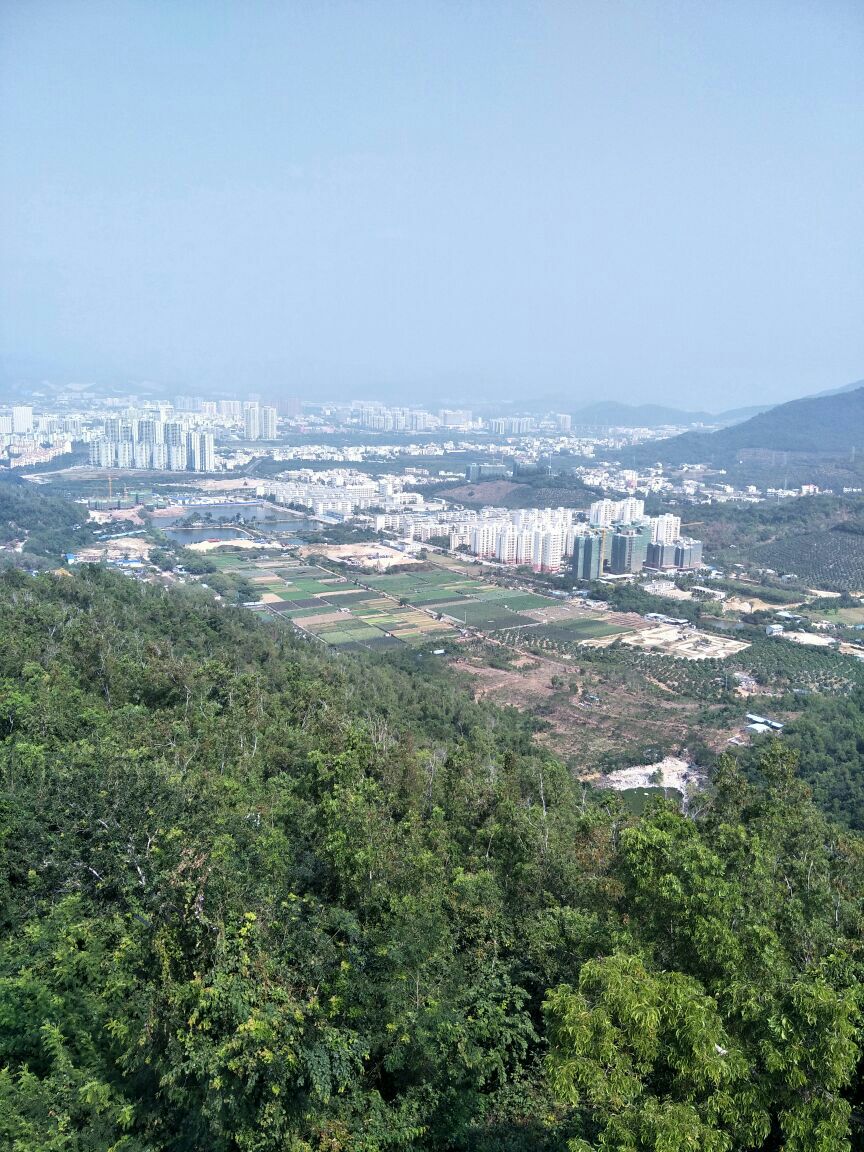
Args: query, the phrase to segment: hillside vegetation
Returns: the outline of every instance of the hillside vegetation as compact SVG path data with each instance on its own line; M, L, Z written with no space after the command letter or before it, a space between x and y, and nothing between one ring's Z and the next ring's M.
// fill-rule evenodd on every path
M770 568L779 573L795 573L804 585L842 592L864 589L864 501L858 494L838 497L825 494L786 500L778 504L766 502L743 507L724 505L680 506L684 531L704 540L706 551L712 558L728 565L741 561L754 566Z
M632 1150L847 1149L858 1138L863 842L819 814L779 745L772 745L747 783L728 763L720 768L714 792L689 819L663 803L636 821L611 796L578 787L554 757L531 742L531 725L516 713L473 704L447 670L413 652L402 661L327 655L192 588L168 593L95 568L62 577L8 571L0 577L0 1143L16 1152L44 1149L83 1152L379 1152L383 1150Z
M689 432L669 439L644 446L641 454L647 459L660 459L672 463L702 461L722 466L736 461L743 451L800 453L817 456L847 456L864 451L864 385L849 391L792 401L758 414L747 420L712 433Z
M83 507L34 485L8 478L0 478L0 546L18 544L22 545L20 563L36 567L58 562L63 552L93 542L93 527L87 524L87 512ZM7 563L15 556L8 551L4 558Z
M782 573L792 573L811 586L832 591L864 592L864 534L848 530L842 525L827 532L790 535L750 550L749 557L753 562L764 565Z

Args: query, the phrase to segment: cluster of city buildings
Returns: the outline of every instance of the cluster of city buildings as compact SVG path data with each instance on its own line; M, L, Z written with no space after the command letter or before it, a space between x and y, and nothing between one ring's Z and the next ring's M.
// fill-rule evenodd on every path
M346 520L372 509L380 510L382 515L392 514L408 508L424 511L426 504L421 493L406 489L406 477L386 475L373 478L353 470L341 469L316 472L308 469L285 472L278 480L262 483L257 488L257 494L310 512L314 515Z
M162 404L105 416L100 427L92 428L89 437L89 462L92 467L103 468L212 472L220 465L216 453L216 432L229 432L248 441L276 440L278 414L275 406L235 400L206 401L190 405L190 398L179 398L176 406Z
M471 427L471 412L454 412L443 410L436 416L424 409L392 407L369 403L364 403L357 406L349 419L364 429L375 432L420 432L435 431L441 427L450 428Z
M465 408L451 409L443 408L434 413L419 407L393 407L374 402L357 402L346 406L331 406L327 411L338 423L353 424L377 432L423 432L447 429L462 431L484 431L496 436L524 436L536 431L558 431L569 433L572 429L572 416L567 413L550 413L542 417L524 414L501 416L480 416Z
M272 405L260 405L256 402L244 402L242 406L242 417L245 440L264 440L271 441L277 439L277 408ZM231 401L226 403L236 406L241 406L239 401Z
M643 499L629 498L619 501L597 500L586 514L570 508L535 508L512 510L490 507L478 510L461 508L438 501L425 501L415 492L386 493L367 480L365 489L359 481L350 490L365 497L365 505L353 495L349 514L347 501L338 509L333 488L319 506L323 510L355 516L376 505L380 510L362 517L374 530L391 533L409 542L434 543L502 564L528 566L539 572L555 573L570 570L577 579L594 580L606 575L626 576L649 570L693 570L702 567L702 541L681 537L681 518L670 514L646 517ZM262 494L274 494L282 488L277 483L261 487ZM312 492L307 488L301 503L310 508Z
M351 464L400 461L403 471L412 472L414 485L439 483L462 476L471 483L566 470L586 486L606 494L641 498L657 495L678 502L751 502L813 494L816 487L805 484L800 490L738 489L699 465L685 466L670 475L660 466L626 467L627 447L657 435L657 429L574 427L572 415L550 411L544 415L477 413L462 407L430 409L418 406L392 406L370 401L304 404L296 397L281 398L278 406L250 399L177 396L172 403L124 396L98 397L74 385L51 408L20 403L0 413L0 467L23 467L41 464L83 448L92 468L210 472L238 468L264 453L276 461ZM645 540L645 529L619 518L591 528L632 527L636 537L625 548L636 555L646 546L645 564L660 568L693 564L694 550L673 540ZM298 493L296 502L312 507L327 507L332 493ZM283 443L286 432L301 433L298 443ZM332 509L343 509L347 502L337 499ZM429 461L442 457L446 458L436 468ZM475 460L466 467L459 456ZM393 431L392 440L380 435Z
M196 428L186 428L181 420L163 420L151 417L125 419L119 415L105 419L102 434L91 439L89 445L89 462L92 467L107 468L207 472L216 471L214 433Z
M45 463L72 451L72 439L77 429L75 420L49 416L35 416L31 405L15 405L10 410L0 413L0 460L8 468L21 468Z
M702 541L681 536L681 517L665 513L654 517L645 516L644 500L632 496L617 501L606 498L593 502L588 510L588 529L574 553L573 568L584 579L594 578L594 572L608 567L610 573L620 575L639 572L644 568L655 570L692 570L702 566Z
M681 518L671 515L645 517L643 500L629 498L617 502L605 500L595 502L589 510L587 522L573 509L527 509L502 513L492 510L469 530L464 525L450 531L450 548L462 547L474 555L507 564L524 564L544 572L557 572L568 567L579 579L599 579L603 574L624 575L639 573L643 568L692 570L702 566L702 541L680 537Z

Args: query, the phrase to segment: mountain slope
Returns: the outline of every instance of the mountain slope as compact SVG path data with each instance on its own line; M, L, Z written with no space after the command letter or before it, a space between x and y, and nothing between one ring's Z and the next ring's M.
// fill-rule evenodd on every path
M864 379L860 379L844 386L838 388L827 390L814 394L814 398L829 396L833 396L853 391L860 388L864 387Z
M776 406L771 404L762 404L728 410L722 412L718 414L713 418L713 422L718 424L729 425L736 423L740 423L752 417L767 411Z
M649 456L672 463L694 461L721 464L736 460L744 449L841 456L851 455L853 449L864 450L864 386L853 390L793 401L761 413L743 422L712 433L691 432L646 446Z
M535 719L473 699L445 664L412 651L403 659L324 654L281 627L216 602L201 589L145 586L94 566L64 577L0 574L0 1148L68 1152L457 1152L559 1152L564 1148L775 1148L774 1132L799 1132L798 1148L849 1149L859 1088L860 893L864 885L862 842L817 812L782 742L774 740L748 781L730 761L716 773L709 802L686 815L664 801L637 820L608 792L594 791L532 739ZM858 727L854 714L835 713L846 741L854 757ZM801 739L823 741L824 723Z

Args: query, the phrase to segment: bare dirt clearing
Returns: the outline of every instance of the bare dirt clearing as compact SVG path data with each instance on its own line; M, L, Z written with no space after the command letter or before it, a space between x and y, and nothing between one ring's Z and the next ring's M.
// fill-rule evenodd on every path
M536 656L520 666L503 669L488 666L480 657L466 655L453 663L455 668L472 679L474 695L502 706L512 706L535 717L546 725L534 737L562 759L568 760L577 773L589 775L597 771L599 757L636 744L648 748L661 742L667 750L678 752L685 747L700 718L700 704L670 691L667 686L632 672L557 661ZM706 742L722 750L732 731L721 730L701 733Z

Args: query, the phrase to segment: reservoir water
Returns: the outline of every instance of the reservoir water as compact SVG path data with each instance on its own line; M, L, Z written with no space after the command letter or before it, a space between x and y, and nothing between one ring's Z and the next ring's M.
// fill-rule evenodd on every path
M237 538L246 538L246 534L237 528L215 525L211 527L199 528L180 528L166 527L162 529L168 537L180 544L186 545L208 540L231 540Z
M200 520L217 522L257 523L269 525L284 525L286 530L298 523L300 518L289 515L276 505L263 502L215 504L199 504L189 505L180 510L167 513L155 513L153 517L154 527L165 528L191 517Z
M185 545L208 540L229 540L237 538L248 538L247 533L234 525L244 525L264 531L267 535L282 539L295 536L304 518L289 515L276 505L262 501L246 503L211 504L195 504L163 514L153 514L152 524L177 542ZM205 526L189 527L181 526L190 519Z

